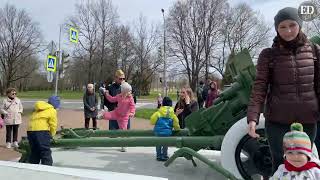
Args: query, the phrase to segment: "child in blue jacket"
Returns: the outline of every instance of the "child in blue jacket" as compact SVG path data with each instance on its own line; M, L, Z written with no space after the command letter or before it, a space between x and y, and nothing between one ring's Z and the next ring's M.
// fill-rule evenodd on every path
M172 129L176 130L180 130L179 121L177 117L174 112L174 110L172 107L172 100L168 97L164 97L162 103L162 105L159 110L152 115L150 119L152 125L156 125L154 127L154 132L156 136L164 137L171 136L172 134ZM168 155L167 150L168 152L168 147L166 146L157 146L156 148L156 152L157 160L160 161L164 161L168 160Z

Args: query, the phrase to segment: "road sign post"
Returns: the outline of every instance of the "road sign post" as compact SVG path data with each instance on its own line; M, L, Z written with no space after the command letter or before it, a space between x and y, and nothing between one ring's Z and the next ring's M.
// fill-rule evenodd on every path
M48 55L47 58L46 68L48 72L56 72L57 68L57 58L56 56Z
M56 51L56 43L55 45L54 41L52 41L48 44L47 48L49 52L50 55L54 55Z
M60 68L59 66L62 66L62 62L63 54L61 48L61 37L62 25L60 25L59 38L58 46L58 50L54 53L56 53L56 57L58 57L58 62L56 58L54 62L56 63L55 68L56 68L54 72L56 72L55 85L55 94L57 97L58 91L58 83L60 72L59 74ZM76 28L70 27L69 32L69 37L70 41L74 43L78 43L78 40L79 32ZM52 43L48 45L48 49L52 51L54 48L55 50L55 45L52 41ZM48 78L47 76L48 81L51 80L51 75L48 74ZM71 26L70 24L69 26ZM52 63L51 61L50 63Z
M50 71L48 71L47 74L47 81L51 83L53 80L54 73Z
M69 31L70 33L69 32L70 41L74 43L78 43L78 30L72 27L71 26Z

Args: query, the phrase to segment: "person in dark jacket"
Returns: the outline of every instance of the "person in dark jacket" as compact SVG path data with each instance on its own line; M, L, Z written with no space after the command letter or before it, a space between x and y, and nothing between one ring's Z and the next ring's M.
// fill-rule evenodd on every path
M206 83L203 88L202 95L202 99L205 101L206 100L210 89L210 85L212 81L211 79L207 79L206 82Z
M102 90L102 89L106 89L107 83L107 81L105 82L100 83L99 91L100 101L100 109L104 109L104 98L105 98L103 93Z
M203 107L205 100L202 95L204 90L204 83L205 82L201 81L200 80L199 85L197 88L197 100L199 108L203 108Z
M193 112L199 110L199 107L197 102L194 97L192 89L188 87L183 87L180 91L179 99L174 109L175 112L179 120L179 122L180 128L184 129L185 127L185 118Z
M208 92L207 98L205 103L205 107L207 108L213 105L214 100L218 97L218 88L216 82L212 81L210 84L210 88Z
M119 70L116 71L115 75L115 79L113 83L108 85L106 89L107 90L108 90L110 95L114 97L115 96L121 93L121 85L125 80L125 75L123 71L119 69ZM113 111L117 106L117 102L114 103L110 102L105 98L104 99L104 103L105 105L108 109L108 111ZM109 120L109 130L115 130L119 129L119 127L117 121L118 120ZM130 118L128 121L128 125L127 129L130 129Z
M298 9L287 7L280 10L274 18L274 22L277 35L274 39L272 47L264 49L260 54L256 67L257 71L247 111L248 133L251 137L256 138L260 136L255 132L256 126L259 122L259 116L265 102L265 129L270 148L272 159L273 173L277 170L278 166L283 163L283 150L282 141L284 134L290 130L290 124L297 122L303 124L304 130L308 135L313 143L317 129L316 123L319 117L318 99L315 92L314 85L314 67L313 50L312 45L307 38L305 34L301 31L302 21L298 15Z
M85 128L87 129L89 128L90 118L92 119L93 125L93 127L94 131L97 127L97 123L96 119L98 111L98 99L96 94L94 90L94 85L92 84L88 84L87 87L87 89L83 97L84 108L85 124Z

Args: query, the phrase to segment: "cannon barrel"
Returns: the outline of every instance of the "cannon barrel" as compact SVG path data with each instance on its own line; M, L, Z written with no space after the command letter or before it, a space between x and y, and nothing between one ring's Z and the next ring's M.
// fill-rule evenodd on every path
M224 136L213 136L215 137L206 136L202 137L200 136L198 137L141 137L134 137L112 138L99 138L95 137L76 139L57 139L52 142L52 147L121 147L125 146L130 147L152 147L162 145L176 147L188 147L198 149L204 148L210 146L217 146L216 148L221 148L217 145L221 145Z
M61 130L60 130L59 134L61 134L62 138L70 138L70 139L74 138L93 137L129 137L154 136L154 134L153 130L96 130L76 129L63 129ZM173 131L172 137L173 136L187 136L189 135L189 131L187 129L183 129L179 131Z

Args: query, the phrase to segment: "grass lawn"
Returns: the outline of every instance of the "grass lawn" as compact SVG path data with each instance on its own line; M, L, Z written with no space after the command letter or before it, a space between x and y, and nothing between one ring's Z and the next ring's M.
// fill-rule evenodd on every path
M18 92L17 95L20 98L37 99L46 99L55 93L53 92L55 91L27 91L25 92ZM62 98L60 99L82 99L83 95L83 92L81 91L63 91L57 94Z
M18 96L19 98L34 99L46 99L55 93L53 92L55 91L26 91L24 92L18 92ZM58 93L61 99L76 99L81 100L84 92L80 91L63 91ZM149 100L156 101L157 98L159 93L163 94L162 93L162 92L155 91L151 91L149 96L139 96L138 99L147 99ZM177 95L176 92L168 92L169 97L174 101L177 99Z
M156 109L149 109L143 108L141 109L136 109L135 117L144 119L149 120L152 114L158 110Z
M137 98L142 99L148 99L156 101L157 98L159 93L162 94L162 98L163 97L165 96L161 93L163 92L157 91L151 91L149 95L147 96L140 96ZM168 95L174 102L177 98L177 93L175 92L168 92Z

